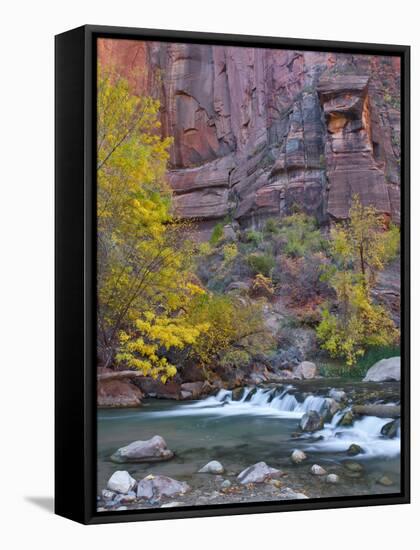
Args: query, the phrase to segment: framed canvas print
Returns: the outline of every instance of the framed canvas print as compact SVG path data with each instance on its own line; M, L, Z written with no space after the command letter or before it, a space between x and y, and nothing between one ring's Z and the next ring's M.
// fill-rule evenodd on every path
M409 47L125 28L86 26L56 36L56 513L83 523L96 523L405 503L409 496Z

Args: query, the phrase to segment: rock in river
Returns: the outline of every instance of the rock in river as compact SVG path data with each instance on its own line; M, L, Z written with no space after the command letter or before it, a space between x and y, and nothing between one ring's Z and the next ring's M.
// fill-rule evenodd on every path
M139 481L137 489L137 497L143 499L159 499L162 497L171 497L185 494L192 488L185 482L181 482L166 476L161 475L153 476L155 475L150 475Z
M280 477L284 475L282 471L268 466L265 462L259 462L247 468L240 473L237 478L241 484L256 483L262 483L266 481L271 479Z
M143 441L139 440L131 443L124 447L119 448L111 457L112 461L117 463L140 462L147 462L167 460L174 456L172 451L168 449L165 441L160 435L156 435L149 440Z
M340 409L340 405L338 404L336 400L330 397L326 397L328 398L325 398L324 402L320 411L320 414L323 418L325 422L329 422L337 411Z
M344 401L346 398L346 393L342 390L338 390L334 388L331 388L329 392L329 396L338 402Z
M318 476L324 475L327 474L326 470L322 467L316 464L314 464L311 468L310 470L311 474Z
M362 448L357 444L354 443L350 445L347 450L347 455L351 456L355 456L364 452Z
M330 484L337 484L339 481L339 476L335 474L331 473L332 474L328 474L326 478L326 482Z
M298 464L307 459L307 455L302 451L298 449L296 449L292 452L291 456L291 460L294 464Z
M392 438L397 437L400 429L400 420L399 418L397 419L392 421L384 425L381 430L381 434L389 438Z
M324 421L317 411L312 410L304 414L301 420L299 425L301 430L305 432L314 432L323 428Z
M357 473L361 473L364 469L362 465L357 462L351 461L344 461L343 464L345 468L351 472Z
M374 364L368 371L363 381L367 382L369 381L373 382L396 381L400 381L400 357L393 357L388 359L383 359Z
M354 421L354 416L351 410L347 410L341 418L338 423L339 426L344 426L342 427L348 426L352 426Z
M382 475L377 481L377 483L382 485L385 486L389 486L393 485L394 481L387 476L388 475Z
M135 486L136 480L130 476L130 474L126 471L116 471L111 477L108 481L107 486L108 489L117 493L125 494L132 490Z
M200 473L220 474L224 474L224 469L223 465L219 462L215 460L212 460L204 466L197 472Z

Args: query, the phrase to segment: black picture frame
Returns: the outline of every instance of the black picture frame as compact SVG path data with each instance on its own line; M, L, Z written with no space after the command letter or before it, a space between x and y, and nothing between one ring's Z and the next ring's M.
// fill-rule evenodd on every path
M56 276L55 297L55 513L65 517L86 524L212 516L410 503L410 50L410 46L295 39L86 25L55 36L55 141L55 206L56 210L55 233ZM96 319L95 263L96 259L95 166L96 78L96 39L105 37L240 46L391 55L401 57L401 211L401 333L402 380L401 385L402 417L401 461L401 492L382 496L323 498L306 500L175 508L133 511L96 512L96 346L95 341Z

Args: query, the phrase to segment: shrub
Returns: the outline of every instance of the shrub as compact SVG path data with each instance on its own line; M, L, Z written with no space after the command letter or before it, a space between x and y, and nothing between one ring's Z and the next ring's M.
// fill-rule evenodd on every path
M226 244L223 248L223 252L224 260L226 263L230 262L237 257L238 253L238 249L235 243L230 243L232 244Z
M260 273L258 273L252 283L250 290L251 295L254 297L264 297L269 299L273 296L274 292L273 286L272 282L270 278L266 277Z
M220 240L222 239L223 235L223 224L219 221L214 227L209 240L210 244L213 246L217 245Z
M337 361L320 364L320 375L328 377L338 377L363 378L366 374L369 368L375 364L379 360L401 355L399 346L377 346L368 349L364 356L359 359L355 365L347 365L346 363L338 362Z
M369 368L382 359L386 359L391 357L400 356L400 346L378 346L369 348L362 358L358 361L356 366L360 369L364 371L363 373L365 374Z
M203 338L198 338L191 347L190 357L196 361L204 367L209 366L221 355L233 350L239 346L246 351L258 349L258 338L262 339L263 344L269 340L266 336L262 312L262 304L248 301L244 301L244 299L226 295L202 295L196 297L192 306L189 311L188 319L192 326L200 326L205 322L208 327Z
M262 233L261 232L250 229L245 232L245 241L254 245L255 246L257 246L262 243L263 239L264 238Z
M253 275L261 274L265 276L265 277L269 277L273 268L275 267L275 257L271 254L260 254L252 253L247 258L247 263L251 270Z
M399 335L398 331L384 308L373 303L360 282L353 285L346 280L343 284L346 288L340 292L340 310L336 313L332 313L326 309L322 313L322 319L317 328L317 336L322 343L321 348L327 350L332 357L343 357L349 366L359 362L364 355L366 349L373 346L387 346L394 345Z
M328 285L323 279L323 274L327 265L327 257L321 252L312 254L308 254L304 257L299 257L295 258L287 256L282 256L272 275L272 278L277 287L279 293L287 298L291 306L301 306L311 302L316 302L328 296L333 296L333 292L329 289Z
M266 222L264 228L264 233L269 234L277 234L279 230L279 226L277 220L273 218L269 218Z
M320 231L317 227L316 220L302 213L296 213L284 218L281 222L281 226L278 232L284 253L289 256L294 257L301 257L310 252L316 252L321 250L325 247Z
M232 350L225 353L222 357L220 363L224 367L228 368L241 367L246 367L249 363L251 358L248 352L244 350Z
M199 254L203 256L206 256L212 253L212 248L209 242L204 242L199 244L198 249Z

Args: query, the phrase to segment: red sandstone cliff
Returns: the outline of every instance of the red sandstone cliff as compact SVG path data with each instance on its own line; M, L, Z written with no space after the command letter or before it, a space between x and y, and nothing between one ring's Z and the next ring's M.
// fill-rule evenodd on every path
M115 65L133 84L137 92L151 94L161 100L162 133L174 137L168 177L175 192L176 207L182 216L204 220L222 219L229 213L241 223L246 224L290 211L296 203L321 221L347 216L352 194L358 193L365 204L371 203L382 212L390 214L395 221L399 221L399 170L400 148L399 59L388 57L215 46L105 39L99 41L98 54L102 64Z

